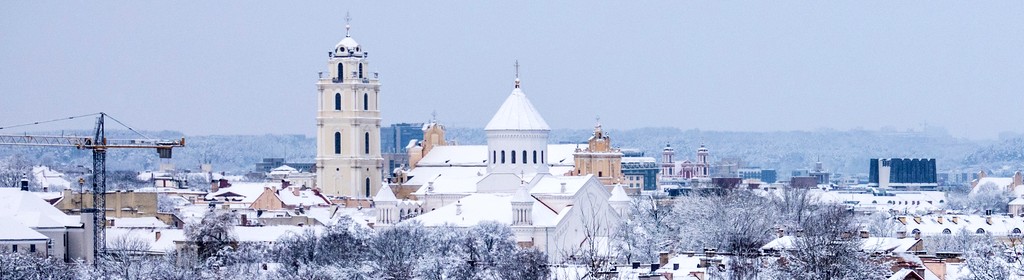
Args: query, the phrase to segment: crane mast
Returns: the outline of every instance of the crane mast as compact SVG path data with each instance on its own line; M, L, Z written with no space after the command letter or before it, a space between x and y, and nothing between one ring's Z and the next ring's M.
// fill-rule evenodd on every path
M160 158L171 158L173 148L185 146L185 139L175 140L129 139L107 139L105 135L105 127L104 120L107 114L100 112L96 120L95 133L93 137L58 136L6 135L0 135L0 145L67 147L92 150L92 179L93 207L82 209L82 213L93 213L93 234L94 264L98 261L100 256L105 253L106 203L105 199L106 189L106 153L108 149L120 149L124 148L143 149L156 149Z

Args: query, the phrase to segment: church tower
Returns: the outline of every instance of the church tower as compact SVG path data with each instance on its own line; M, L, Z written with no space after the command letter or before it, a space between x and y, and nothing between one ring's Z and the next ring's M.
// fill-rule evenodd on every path
M514 87L511 93L485 127L488 153L487 165L488 175L477 183L479 192L498 192L511 193L516 191L516 184L526 176L550 174L548 163L547 142L550 128L520 87L520 81L517 76L514 83Z
M317 185L326 195L368 198L381 187L383 160L381 154L380 133L381 117L379 104L380 84L376 73L369 71L368 53L349 34L350 25L346 24L346 36L328 54L328 72L323 72L317 84L318 94L316 171L317 175Z

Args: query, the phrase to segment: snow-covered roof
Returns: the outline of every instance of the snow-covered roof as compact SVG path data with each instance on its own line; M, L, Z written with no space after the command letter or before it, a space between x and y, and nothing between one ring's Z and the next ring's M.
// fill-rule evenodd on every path
M0 243L11 240L23 241L32 240L49 240L46 236L10 217L4 217L0 216L0 239Z
M484 130L543 130L548 131L551 129L522 91L519 87L516 87L504 102L486 126Z
M108 216L107 220L113 220L113 227L120 228L166 228L171 227L165 223L154 217L146 217L124 218L109 218Z
M51 190L63 190L71 187L71 182L64 178L64 174L53 170L45 166L36 166L32 168L33 178L42 186L48 187Z
M1008 203L1008 205L1024 205L1024 198L1020 197L1015 198L1015 199Z
M429 183L433 182L434 188L434 192L441 193L465 193L476 192L476 185L486 174L486 167L418 167L408 172L412 178L406 183L409 185L421 185L420 189L415 192L418 196L428 192Z
M970 233L977 233L979 229L994 236L1007 236L1013 233L1015 229L1019 231L1024 231L1024 219L1005 216L992 216L988 217L980 215L930 215L917 217L911 216L904 216L905 225L900 224L908 234L913 233L916 229L924 236L946 234L955 234L962 230L965 230Z
M277 175L282 174L280 175L285 175L293 173L298 173L298 170L294 168L287 165L283 165L278 167L271 170L270 174L273 175Z
M118 243L132 242L137 241L148 245L148 253L161 254L175 250L175 241L183 241L186 239L183 229L149 229L127 228L106 228L106 241L108 249L113 250L120 249L123 245ZM160 232L160 239L156 238L157 232Z
M266 187L275 188L279 188L281 184L275 183L260 183L238 182L233 184L229 187L221 188L216 192L210 193L206 195L206 199L210 200L221 197L239 197L241 203L253 203L263 192Z
M377 194L373 198L375 202L386 202L397 201L397 199L390 187L385 184L385 185L381 186L381 187Z
M517 190L513 196L512 201L513 202L532 202L535 200L530 196L529 192L529 188L524 181L521 185Z
M808 191L808 196L815 197L824 203L833 203L846 204L855 207L857 211L874 212L886 212L893 210L903 213L927 212L942 209L947 202L946 193L939 191L889 191L884 195L878 195L865 191L829 191L818 189L812 189ZM771 191L776 196L782 196L782 189Z
M66 214L34 194L14 188L0 188L0 217L8 217L18 221L23 225L32 228L76 227L81 225L77 218Z
M512 209L511 205L512 195L508 194L481 194L468 195L456 203L451 203L419 216L412 218L428 226L438 226L446 224L462 227L468 227L478 224L483 221L494 221L505 224L512 224ZM563 215L559 215L541 204L534 202L532 210L532 219L534 226L554 226ZM561 211L566 212L570 211L570 207ZM461 207L461 211L456 210Z
M312 206L331 205L330 201L311 190L300 190L297 197L291 190L282 190L276 193L278 197L285 205L296 206Z
M611 197L609 199L610 202L630 202L631 200L623 189L621 184L616 184L611 193Z
M989 184L993 184L999 187L1007 187L1013 184L1013 177L985 177L978 179L977 187L981 187Z
M583 176L544 176L533 185L530 191L531 194L562 194L561 188L561 184L565 182L565 194L572 195L576 194L580 189L586 185L589 180L594 176L592 175L585 175Z

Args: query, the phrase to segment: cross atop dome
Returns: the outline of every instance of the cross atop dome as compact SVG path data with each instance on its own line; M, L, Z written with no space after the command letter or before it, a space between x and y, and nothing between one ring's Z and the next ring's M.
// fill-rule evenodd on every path
M520 88L519 70L520 66L518 62L518 60L516 60L514 65L515 71L515 88Z
M346 23L345 27L346 31L346 37L350 37L350 24L351 18L349 12L346 12L346 16L345 19Z

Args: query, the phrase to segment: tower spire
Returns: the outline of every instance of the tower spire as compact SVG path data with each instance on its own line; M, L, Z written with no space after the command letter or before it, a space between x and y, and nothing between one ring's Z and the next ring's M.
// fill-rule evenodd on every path
M349 12L346 12L346 18L345 16L346 24L345 26L346 30L346 37L350 37L350 24L351 18Z
M519 70L520 66L517 59L516 61L515 59L514 69L515 67L515 88L520 88Z

